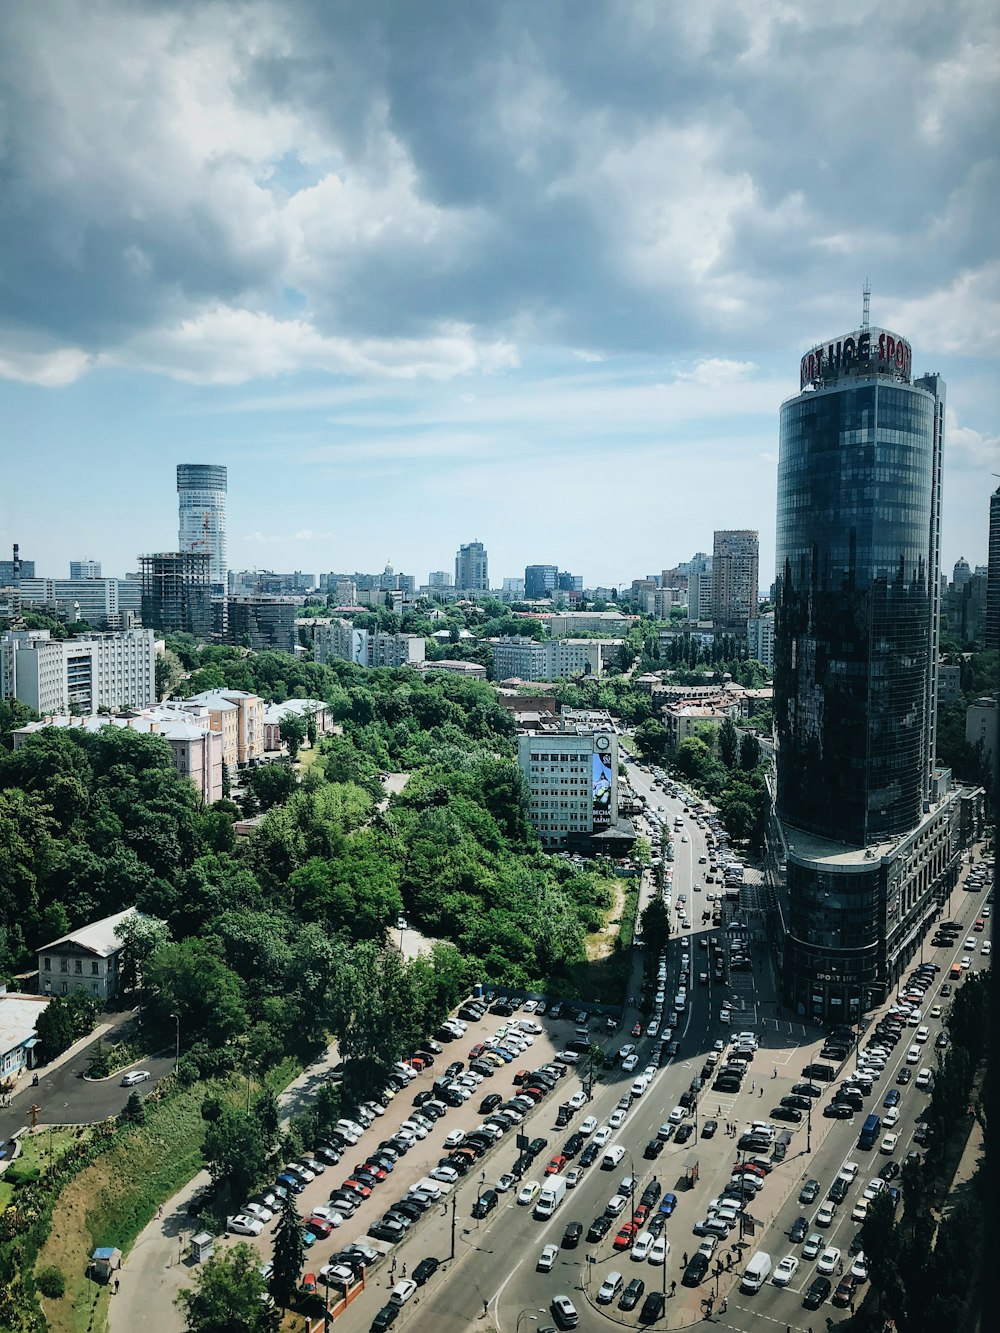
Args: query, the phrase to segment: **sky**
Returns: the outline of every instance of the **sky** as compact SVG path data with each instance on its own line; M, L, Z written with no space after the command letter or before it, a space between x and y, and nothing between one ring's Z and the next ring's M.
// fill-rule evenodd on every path
M797 391L801 352L860 325L864 280L871 281L871 321L911 340L915 373L941 371L948 385L942 564L986 562L988 495L1000 470L997 102L1000 17L992 0L803 6L782 0L546 0L255 0L37 0L0 9L0 554L16 540L41 575L66 576L70 558L97 558L112 576L136 568L137 553L177 547L176 463L227 464L230 568L323 571L452 570L460 542L485 542L494 586L529 563L556 563L594 585L622 584L711 549L714 528L758 528L762 592L773 577L778 406Z

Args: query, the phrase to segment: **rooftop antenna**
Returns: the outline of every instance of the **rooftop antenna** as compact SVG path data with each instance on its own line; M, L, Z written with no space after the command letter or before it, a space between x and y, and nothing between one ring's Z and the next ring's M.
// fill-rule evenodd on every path
M871 288L869 279L866 278L863 290L863 308L862 331L868 331L870 322L870 302Z

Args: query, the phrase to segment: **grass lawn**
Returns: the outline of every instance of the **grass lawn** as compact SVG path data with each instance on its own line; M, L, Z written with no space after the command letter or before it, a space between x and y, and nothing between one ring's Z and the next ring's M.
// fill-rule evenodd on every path
M50 1333L84 1333L105 1328L108 1291L84 1276L89 1255L97 1245L115 1246L127 1252L138 1234L155 1215L159 1204L165 1202L201 1169L204 1128L200 1107L208 1091L218 1090L236 1105L245 1105L246 1081L236 1075L222 1083L199 1083L163 1101L147 1100L147 1123L124 1134L111 1149L75 1177L61 1194L54 1214L51 1232L39 1256L37 1267L54 1264L64 1272L67 1292L62 1299L43 1301ZM301 1071L301 1062L289 1057L267 1079L277 1090L285 1086Z
M50 1162L58 1162L68 1148L79 1142L88 1141L91 1132L89 1126L69 1127L53 1127L40 1128L34 1134L28 1133L21 1137L21 1153L14 1164L17 1168L28 1170L36 1168L43 1172L48 1170ZM8 1206L14 1193L13 1187L7 1184L4 1177L0 1175L0 1212Z

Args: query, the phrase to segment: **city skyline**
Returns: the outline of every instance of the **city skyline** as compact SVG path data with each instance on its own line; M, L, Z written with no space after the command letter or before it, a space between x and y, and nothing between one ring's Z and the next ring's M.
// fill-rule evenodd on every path
M404 17L384 6L208 6L191 13L104 0L101 7L43 2L4 13L0 49L9 101L0 223L9 263L0 284L0 402L7 442L0 536L58 573L86 547L110 574L132 569L140 552L174 547L173 467L196 458L227 467L230 567L379 568L387 558L422 573L449 567L458 543L479 532L497 582L535 560L582 572L586 584L620 584L683 559L717 529L759 529L761 587L773 578L777 407L795 393L801 349L859 321L863 282L872 280L872 320L912 339L916 374L939 372L948 383L942 559L986 563L989 473L999 471L996 308L998 257L988 243L997 147L974 109L991 98L997 17L984 0L970 0L936 16L888 11L865 3L841 15L772 6L625 7L503 6L473 12L444 3ZM891 134L871 134L871 98L893 109ZM538 540L523 484L548 513L544 543ZM628 545L593 540L627 513Z

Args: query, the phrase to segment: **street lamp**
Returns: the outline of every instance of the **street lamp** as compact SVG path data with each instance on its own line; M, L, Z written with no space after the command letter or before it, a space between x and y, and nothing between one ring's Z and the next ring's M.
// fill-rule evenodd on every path
M170 1015L175 1021L175 1060L174 1075L177 1076L179 1064L179 1015L175 1013Z
M547 1313L544 1308L526 1307L518 1313L515 1328L515 1333L519 1333L522 1318L527 1315L528 1317L528 1322L538 1323L538 1315Z
M812 1098L809 1098L809 1104L807 1108L807 1153L811 1153L811 1116Z

